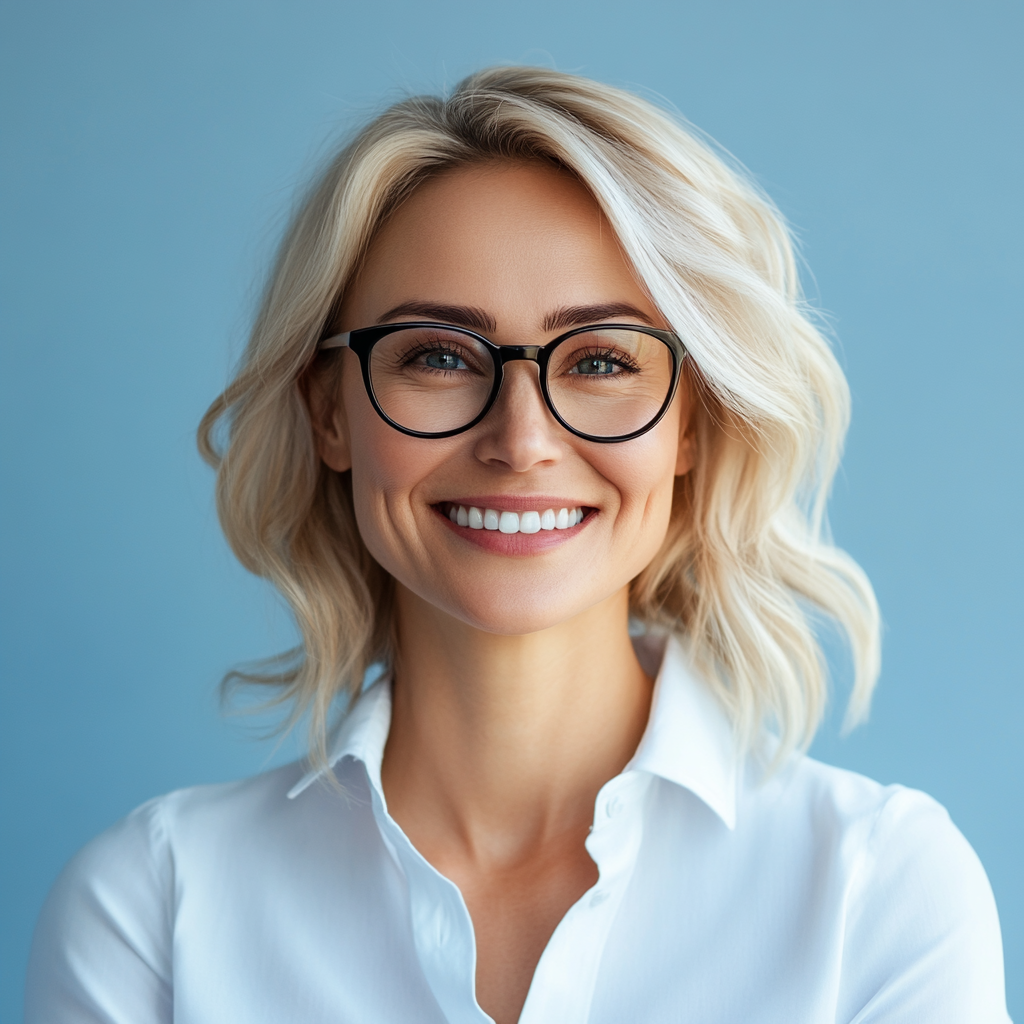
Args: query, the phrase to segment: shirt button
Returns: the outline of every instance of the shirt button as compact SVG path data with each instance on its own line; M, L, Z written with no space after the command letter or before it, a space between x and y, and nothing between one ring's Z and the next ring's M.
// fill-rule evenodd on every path
M591 897L590 902L590 906L595 909L606 901L609 895L607 891L603 890L597 890Z

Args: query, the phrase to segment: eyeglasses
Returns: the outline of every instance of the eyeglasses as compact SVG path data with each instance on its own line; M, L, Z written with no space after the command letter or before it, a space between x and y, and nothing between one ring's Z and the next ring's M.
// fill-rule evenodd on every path
M541 346L498 345L468 329L434 322L411 322L375 326L335 335L320 342L320 350L348 347L359 356L366 391L377 413L391 426L410 436L441 439L468 430L483 419L500 393L505 363L525 359L538 363L541 392L548 409L561 425L580 438L606 443L630 440L653 428L667 410L675 393L686 348L673 332L642 326L612 324L578 327Z

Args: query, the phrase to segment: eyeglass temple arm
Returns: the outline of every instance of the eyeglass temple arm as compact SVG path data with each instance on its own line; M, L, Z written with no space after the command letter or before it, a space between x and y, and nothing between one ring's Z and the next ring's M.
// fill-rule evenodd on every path
M318 349L322 350L349 347L351 332L345 332L330 337L323 340L318 344Z

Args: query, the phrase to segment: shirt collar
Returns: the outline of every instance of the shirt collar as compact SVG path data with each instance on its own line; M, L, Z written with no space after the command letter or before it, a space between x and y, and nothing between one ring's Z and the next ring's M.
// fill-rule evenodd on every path
M726 713L705 682L697 677L681 644L674 636L666 640L648 636L634 640L642 665L655 665L662 648L648 724L637 750L627 769L649 772L685 788L702 800L731 830L735 828L738 760L733 729ZM288 798L295 798L346 755L363 761L373 784L380 792L380 770L391 717L391 678L385 675L361 694L344 720L329 755L326 769L311 770L288 792Z
M707 684L696 674L682 645L677 638L670 635L666 641L647 636L634 641L642 662L656 653L657 645L661 642L664 651L656 680L648 724L635 755L627 767L648 772L688 789L708 806L730 830L735 829L739 760L734 730L724 709Z
M290 799L299 795L347 755L364 763L371 780L377 790L381 791L380 774L383 755L391 720L391 696L390 675L386 673L361 694L343 720L324 768L310 770L287 794Z

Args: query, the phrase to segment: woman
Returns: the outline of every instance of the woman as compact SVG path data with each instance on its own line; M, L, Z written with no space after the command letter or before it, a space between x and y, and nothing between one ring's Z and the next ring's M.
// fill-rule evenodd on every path
M217 469L220 517L239 559L286 594L304 637L301 658L269 681L310 721L310 764L155 799L83 850L58 882L38 929L29 981L29 1021L584 1022L1006 1021L998 919L982 866L942 809L925 795L829 768L803 757L825 703L824 666L810 620L815 608L845 628L857 671L848 721L863 717L878 668L878 615L870 586L856 564L822 538L823 507L846 427L848 394L839 366L803 308L788 235L774 207L690 133L636 97L578 78L538 69L501 68L471 76L446 100L415 98L387 110L332 162L301 206L284 241L239 375L203 420L199 444ZM368 667L380 663L387 672L364 689ZM327 723L340 702L345 711L332 738Z

